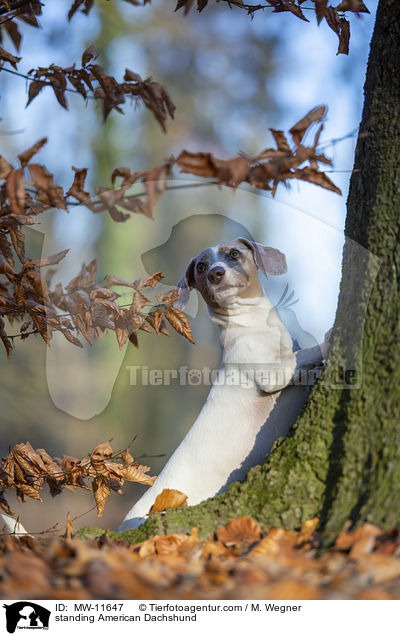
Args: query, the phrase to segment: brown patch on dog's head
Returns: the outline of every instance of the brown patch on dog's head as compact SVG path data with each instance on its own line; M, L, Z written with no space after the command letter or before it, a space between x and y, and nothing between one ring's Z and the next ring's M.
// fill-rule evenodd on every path
M278 250L243 238L239 238L232 241L221 243L215 247L207 248L189 262L184 275L177 284L180 294L179 306L183 306L187 302L190 290L194 288L199 290L207 304L214 309L226 308L238 298L254 298L264 296L258 273L258 268L268 274L276 275L283 274L287 269L285 256Z
M272 275L281 275L287 272L287 267L286 258L284 254L275 248L265 246L260 243L243 238L236 239L247 246L252 252L254 260L258 268L262 270L264 273Z

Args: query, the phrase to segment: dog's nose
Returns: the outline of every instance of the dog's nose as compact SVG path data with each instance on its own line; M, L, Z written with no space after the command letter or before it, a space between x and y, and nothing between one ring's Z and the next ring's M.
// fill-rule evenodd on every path
M225 272L224 268L220 266L216 266L209 271L208 276L208 280L213 283L218 285L224 276Z

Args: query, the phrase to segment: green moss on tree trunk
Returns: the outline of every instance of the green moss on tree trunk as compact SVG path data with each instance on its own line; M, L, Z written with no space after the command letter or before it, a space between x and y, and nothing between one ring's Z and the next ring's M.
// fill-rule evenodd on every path
M352 279L352 250L347 243L344 253L342 290L339 301L337 320L344 323L347 316L357 321L360 307L367 304L362 351L363 374L361 389L342 393L341 403L345 405L340 443L342 455L327 487L330 492L330 504L325 516L326 527L336 531L348 517L358 523L369 521L383 527L400 524L400 340L399 336L400 316L400 161L400 5L381 0L378 7L375 30L372 41L366 81L364 110L355 157L355 167L358 171L353 173L348 201L346 236L362 245L381 259L379 271L368 302L365 285L361 287L359 296L352 297L352 288L345 282Z
M380 0L372 42L365 86L365 102L349 192L342 278L334 335L325 380L312 389L307 405L288 437L279 441L263 465L252 469L244 482L231 484L227 492L193 507L168 510L164 515L152 514L140 529L119 533L134 543L153 535L187 531L197 525L201 537L205 537L234 517L244 515L253 516L263 527L275 525L291 528L314 516L319 516L326 531L338 532L348 518L357 524L368 520L384 528L400 524L400 248L400 4ZM342 367L351 369L357 359L362 360L362 380L359 388L332 388L332 379ZM380 267L371 291L375 262L367 256L372 253L380 259Z

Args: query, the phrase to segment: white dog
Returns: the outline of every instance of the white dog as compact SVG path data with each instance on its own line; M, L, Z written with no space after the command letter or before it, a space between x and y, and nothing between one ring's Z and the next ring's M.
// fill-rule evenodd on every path
M264 295L258 274L258 268L267 274L278 275L286 272L286 260L281 251L241 238L206 249L191 260L182 279L178 283L181 305L186 302L190 289L198 289L206 302L210 317L219 327L223 357L222 366L199 416L152 486L131 509L118 530L134 528L142 524L157 496L166 488L178 490L188 495L188 505L194 505L225 490L232 481L243 480L250 468L263 462L276 439L287 434L305 401L307 390L305 384L290 384L294 377L321 362L326 356L328 349L328 335L321 345L294 352L292 339L269 299Z

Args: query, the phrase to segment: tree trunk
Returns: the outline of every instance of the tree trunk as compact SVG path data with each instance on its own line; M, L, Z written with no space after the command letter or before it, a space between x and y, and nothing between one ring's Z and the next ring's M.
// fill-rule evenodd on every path
M297 527L307 519L318 516L325 532L338 533L348 518L355 524L369 521L385 529L400 523L400 254L398 248L400 229L400 2L379 1L367 72L364 109L355 156L355 167L350 184L341 287L330 356L324 378L313 388L306 406L288 437L278 441L263 465L251 469L244 483L233 483L226 492L193 507L170 510L164 515L152 514L141 528L120 533L137 542L151 535L188 531L195 525L203 538L236 516L252 516L263 527L274 525L289 528ZM346 375L347 385L340 379L341 369L357 370L358 376Z

